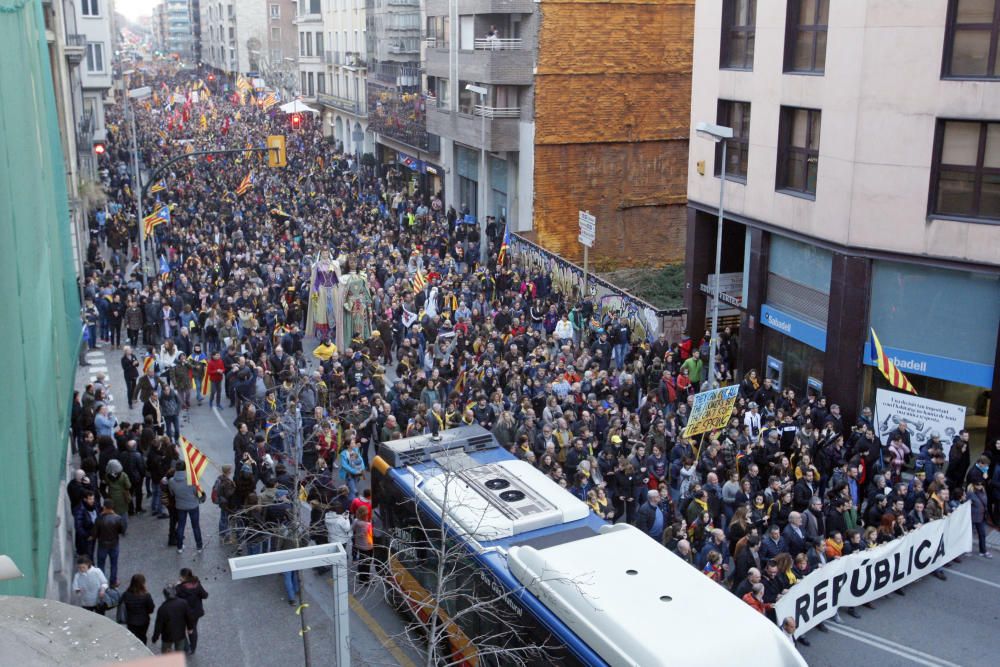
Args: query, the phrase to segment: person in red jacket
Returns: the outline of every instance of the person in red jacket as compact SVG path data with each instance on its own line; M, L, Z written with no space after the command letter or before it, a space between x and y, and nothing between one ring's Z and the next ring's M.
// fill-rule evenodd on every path
M215 406L221 409L222 384L225 374L225 365L219 352L215 352L207 364L208 377L211 384L211 391L209 403L210 408L214 401Z

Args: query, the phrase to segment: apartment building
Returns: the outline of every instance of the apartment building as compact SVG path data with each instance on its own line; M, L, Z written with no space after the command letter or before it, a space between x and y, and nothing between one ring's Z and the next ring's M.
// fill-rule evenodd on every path
M200 0L163 0L159 5L159 9L154 11L154 22L158 21L160 25L158 29L160 40L158 44L158 49L166 54L170 54L188 62L195 62L196 44L195 31L196 27L192 17L192 11L199 11ZM198 27L200 31L200 20Z
M322 87L325 93L326 75L326 66L324 62L324 53L326 48L323 21L322 0L297 0L294 22L297 30L298 42L298 68L300 80L299 96L307 102L315 103L317 91Z
M369 128L375 138L374 157L380 165L397 164L410 172L410 189L417 189L426 194L438 193L443 187L444 170L441 164L437 136L428 132L420 50L421 20L421 3L417 0L365 0L366 20L363 61L366 70L367 104Z
M1000 435L1000 408L989 392L1000 385L1000 178L1000 2L993 0L711 0L696 3L687 218L687 302L691 332L696 337L708 309L721 187L724 192L721 273L727 322L738 328L741 369L753 369L800 394L821 393L841 404L850 421L859 405L872 405L874 390L889 386L871 364L865 343L873 327L885 349L923 397L966 406L966 424L976 437ZM722 145L693 130L698 121L732 127L722 180Z
M80 169L92 179L96 174L96 160L92 152L93 144L105 141L107 137L105 118L105 99L112 87L112 17L114 10L111 0L81 0L74 4L72 21L75 26L76 33L67 39L72 40L71 48L82 44L84 48L82 66L79 72L82 92L81 109L78 121L78 144L87 149L80 153Z
M313 37L317 55L321 57L322 71L316 75L315 100L322 108L324 131L341 143L346 151L359 155L374 152L374 136L368 130L367 79L367 8L364 0L330 0L322 10L322 27Z

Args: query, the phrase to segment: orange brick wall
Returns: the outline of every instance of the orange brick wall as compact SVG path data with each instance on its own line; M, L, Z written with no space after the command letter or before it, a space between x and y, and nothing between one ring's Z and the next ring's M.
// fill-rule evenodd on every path
M597 216L598 235L590 257L604 267L655 266L684 259L687 149L690 115L690 90L694 0L636 0L629 2L570 0L546 0L540 4L539 59L535 80L534 239L551 251L578 262L582 256L577 223L578 210L585 209Z

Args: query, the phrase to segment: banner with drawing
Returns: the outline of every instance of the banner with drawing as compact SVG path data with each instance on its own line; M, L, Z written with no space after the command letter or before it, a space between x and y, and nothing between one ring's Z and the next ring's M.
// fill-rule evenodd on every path
M924 398L905 393L891 391L879 388L876 392L875 411L877 434L882 444L887 444L889 434L896 429L901 421L905 420L911 435L911 450L915 453L919 452L920 447L929 441L932 433L937 432L940 436L946 457L949 453L953 437L964 428L966 412L966 407Z

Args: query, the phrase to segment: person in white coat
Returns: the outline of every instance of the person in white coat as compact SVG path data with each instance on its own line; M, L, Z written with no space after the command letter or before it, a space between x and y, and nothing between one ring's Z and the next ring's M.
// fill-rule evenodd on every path
M91 559L87 556L78 556L77 561L77 571L72 580L72 586L74 593L78 598L82 608L99 613L97 608L103 599L108 588L108 580L100 569L93 566Z

